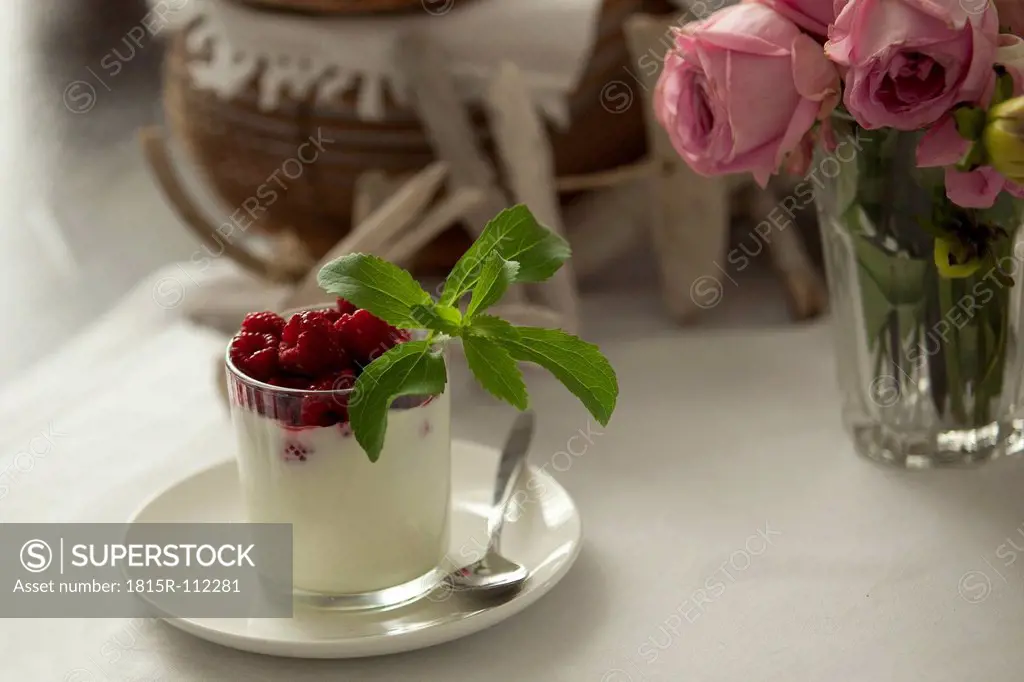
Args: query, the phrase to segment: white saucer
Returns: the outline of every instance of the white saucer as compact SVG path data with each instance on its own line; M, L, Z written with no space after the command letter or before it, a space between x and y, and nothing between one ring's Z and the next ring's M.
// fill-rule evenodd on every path
M302 658L350 658L394 653L427 647L460 638L496 624L525 609L549 591L567 573L579 553L582 529L578 510L568 493L549 475L532 467L520 485L521 516L506 526L502 536L502 554L528 568L529 579L520 592L499 602L481 602L463 594L434 595L404 607L381 613L347 613L296 609L293 619L167 618L169 624L211 642L255 653ZM130 521L141 523L184 522L242 522L244 518L235 461L229 459L169 487L145 504ZM453 489L450 557L475 557L486 540L486 515L492 498L498 458L496 450L457 440L453 444Z

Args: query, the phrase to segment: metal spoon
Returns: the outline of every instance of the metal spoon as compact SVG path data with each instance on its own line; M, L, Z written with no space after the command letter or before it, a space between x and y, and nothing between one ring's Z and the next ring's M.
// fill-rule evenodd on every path
M519 478L526 461L526 455L533 437L535 420L533 411L525 411L519 415L513 426L502 452L494 492L493 508L488 523L488 546L483 558L448 575L444 581L452 591L469 591L492 594L516 589L524 583L528 576L527 570L522 566L502 556L498 549L506 514Z

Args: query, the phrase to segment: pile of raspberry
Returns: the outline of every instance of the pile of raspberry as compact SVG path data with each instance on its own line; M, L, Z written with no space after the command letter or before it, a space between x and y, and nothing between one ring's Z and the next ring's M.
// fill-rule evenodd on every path
M395 328L364 310L357 308L343 299L338 299L336 308L303 311L286 320L273 312L248 313L229 347L229 357L236 368L250 378L276 386L313 391L335 391L351 388L363 368L398 343L409 340L408 333ZM348 422L347 396L333 394L297 396L293 394L254 390L238 386L236 398L240 403L278 420L288 426L330 426Z

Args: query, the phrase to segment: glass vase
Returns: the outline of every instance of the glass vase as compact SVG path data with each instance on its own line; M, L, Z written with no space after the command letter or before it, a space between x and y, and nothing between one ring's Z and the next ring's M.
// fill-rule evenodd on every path
M945 195L943 169L917 169L914 156L920 134L887 130L865 131L850 120L835 120L837 147L818 150L812 170L829 282L844 423L861 455L884 463L909 468L975 465L1021 450L1021 285L1024 248L1019 239L1020 218L1016 200L1004 192L990 209L966 209L953 204ZM970 243L978 255L967 264L948 254L948 245Z

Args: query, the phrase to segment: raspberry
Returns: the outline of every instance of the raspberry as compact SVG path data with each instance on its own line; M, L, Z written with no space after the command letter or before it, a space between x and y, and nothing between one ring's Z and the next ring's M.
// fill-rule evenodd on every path
M304 398L301 410L300 421L302 425L327 427L348 421L348 396L339 394L330 394L326 395L309 395ZM336 375L315 381L309 386L309 390L320 391L333 391L349 389L355 384L355 374L350 370L344 370Z
M354 371L350 369L345 369L328 377L316 381L308 386L309 390L320 391L337 391L350 390L355 387L356 375Z
M342 298L337 298L337 309L340 314L351 314L357 311L356 306Z
M301 416L301 425L308 426L328 427L339 423L347 418L344 414L332 408L330 404L317 399L307 398L302 405Z
M278 370L278 363L277 340L273 335L247 332L240 332L232 340L229 347L229 357L237 369L247 376L260 381L264 381L271 378Z
M270 334L276 338L280 338L285 324L285 320L273 312L267 311L250 313L246 315L241 325L241 331L252 333Z
M365 310L358 310L350 315L344 315L333 325L339 336L339 341L354 361L364 365L368 364L408 336Z
M291 344L296 344L299 334L309 331L313 331L330 326L326 314L326 310L308 310L294 314L286 323L282 333L282 341Z
M295 315L286 323L282 334L280 348L280 365L288 371L313 377L320 376L342 368L348 364L343 348L337 343L336 334L325 311L304 311Z

